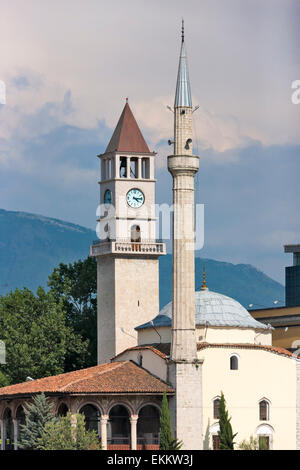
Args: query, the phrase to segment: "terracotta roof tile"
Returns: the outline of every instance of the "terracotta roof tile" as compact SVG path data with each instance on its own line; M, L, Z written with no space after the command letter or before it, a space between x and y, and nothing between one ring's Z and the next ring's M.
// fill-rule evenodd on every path
M117 151L127 152L146 153L150 153L149 148L142 134L130 108L127 102L126 103L120 118L114 132L108 145L106 149L105 153Z
M197 350L201 350L207 348L229 348L252 349L257 349L264 350L278 354L290 357L294 357L293 353L283 348L275 346L273 346L243 343L238 344L234 343L198 343L197 346Z
M151 350L156 354L160 356L161 358L166 359L167 357L167 355L152 345L145 345L141 346L137 346L129 348L128 348L112 358L113 359L115 359L121 356L123 353L136 350Z
M105 364L89 368L36 380L0 388L0 398L3 397L19 395L28 395L36 393L78 393L82 394L95 393L161 393L165 392L170 393L174 391L169 385L154 376L149 372L131 361L124 361Z

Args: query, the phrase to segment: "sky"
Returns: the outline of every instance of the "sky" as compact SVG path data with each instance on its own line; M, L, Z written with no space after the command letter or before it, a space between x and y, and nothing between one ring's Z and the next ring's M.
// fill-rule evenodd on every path
M173 116L166 106L173 105L180 44L181 18L185 19L185 35L194 105L200 105L194 115L194 151L200 155L200 168L196 181L196 201L205 204L205 244L199 255L236 263L250 263L280 282L284 282L284 266L292 264L291 255L283 254L283 243L300 243L299 205L300 106L292 103L292 82L300 79L299 29L300 5L299 0L127 0L25 0L0 0L0 80L6 84L6 104L0 104L0 207L4 209L31 212L95 228L95 215L99 197L98 179L99 165L96 155L104 151L127 98L151 150L156 150L157 202L171 202L171 178L166 169L166 158L171 150L167 143L173 132Z

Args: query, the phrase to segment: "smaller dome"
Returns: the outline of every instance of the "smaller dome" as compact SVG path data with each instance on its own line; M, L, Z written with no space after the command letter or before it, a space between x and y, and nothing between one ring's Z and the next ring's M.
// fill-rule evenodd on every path
M245 328L262 329L267 330L271 328L271 327L255 320L247 310L237 301L227 296L211 291L207 287L195 292L195 322L197 326L202 326L206 325L211 326L228 327ZM172 312L172 302L169 302L152 321L139 326L135 329L151 328L154 324L155 327L162 327L171 326Z

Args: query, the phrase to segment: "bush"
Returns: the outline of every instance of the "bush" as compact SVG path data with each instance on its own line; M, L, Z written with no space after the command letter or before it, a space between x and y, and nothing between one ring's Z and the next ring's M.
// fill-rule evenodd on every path
M74 417L74 421L69 411L65 418L64 416L46 424L42 437L38 440L38 448L42 450L100 450L101 448L98 436L95 431L87 431L85 425L85 417L81 414L76 414Z

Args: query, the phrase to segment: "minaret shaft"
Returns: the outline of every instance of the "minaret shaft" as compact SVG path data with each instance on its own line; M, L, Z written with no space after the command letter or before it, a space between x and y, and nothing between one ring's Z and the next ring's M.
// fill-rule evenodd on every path
M173 228L173 301L172 338L171 359L176 360L191 361L196 359L195 312L194 237L194 175L198 169L199 161L198 156L178 155L168 156L168 168L173 177L173 201L174 205Z

